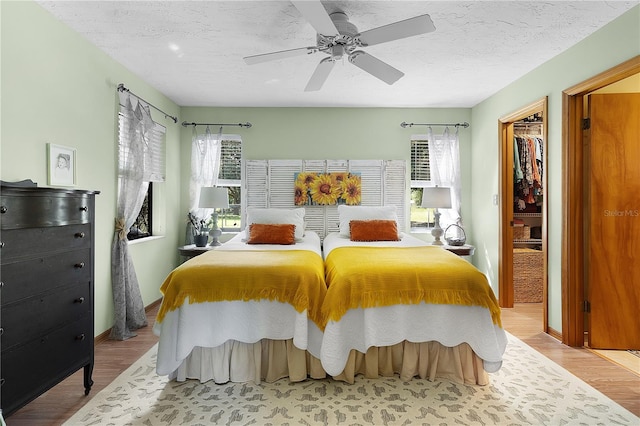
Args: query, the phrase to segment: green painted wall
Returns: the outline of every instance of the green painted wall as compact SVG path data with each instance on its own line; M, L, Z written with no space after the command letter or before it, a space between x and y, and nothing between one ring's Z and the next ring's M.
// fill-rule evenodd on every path
M118 101L116 85L123 82L132 91L173 115L179 114L179 108L143 81L107 56L33 2L1 1L1 163L0 178L8 182L31 178L41 186L47 186L46 143L53 143L77 149L77 188L101 191L96 200L95 318L97 335L109 329L113 322L113 308L111 288L111 244L113 236L116 198L117 124ZM180 196L180 126L158 114L154 119L167 127L167 182L159 185L158 200L164 207L160 225L165 237L131 246L144 300L147 305L160 297L158 286L177 262L178 234L176 224L182 221L178 205L173 201Z
M224 127L223 133L241 134L243 141L243 155L247 159L410 159L410 135L427 133L426 127L401 128L400 122L426 123L458 123L469 122L471 109L339 108L215 108L191 107L181 109L183 121L200 123L252 123L252 128ZM469 128L459 128L463 190L463 218L471 215L470 175L471 165ZM182 172L183 182L188 182L192 135L193 127L187 127L182 132ZM183 210L187 211L188 193L185 189L181 202ZM417 236L432 240L431 234L417 234ZM444 127L433 127L436 133L444 131ZM196 127L199 133L204 133L205 127ZM217 133L218 127L211 131Z
M493 287L497 289L498 273L498 252L499 210L491 202L493 195L498 193L498 121L500 117L508 115L544 97L548 96L548 140L546 146L547 157L548 205L548 246L549 326L558 331L562 331L561 291L562 194L562 91L640 54L640 5L636 7L563 53L557 56L476 106L472 109L472 176L471 201L473 206L472 225L474 231L473 240L477 247L475 261L476 265L488 275Z

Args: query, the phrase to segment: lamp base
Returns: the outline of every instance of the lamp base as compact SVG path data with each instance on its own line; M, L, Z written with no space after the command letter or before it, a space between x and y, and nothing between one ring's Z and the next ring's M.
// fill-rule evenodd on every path
M434 227L431 232L431 233L434 238L434 242L433 240L432 245L437 245L441 246L445 244L439 239L443 236L444 232L439 223L440 213L436 210L434 214Z
M443 234L443 230L440 228L434 228L431 233L434 238L434 240L432 243L432 245L437 245L441 246L445 244L440 240L440 238Z
M209 246L220 246L221 244L218 240L222 233L220 229L218 228L217 228L212 230L209 234L212 238L211 243L210 241Z

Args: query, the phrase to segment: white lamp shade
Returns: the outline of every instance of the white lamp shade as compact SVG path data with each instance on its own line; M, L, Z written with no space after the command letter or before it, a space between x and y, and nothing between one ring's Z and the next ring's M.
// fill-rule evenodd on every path
M225 209L229 207L228 194L228 189L221 187L202 187L200 191L199 208L216 208Z
M451 195L450 188L446 187L439 187L427 187L423 188L422 202L421 206L425 208L442 208L444 209L452 207L451 200Z

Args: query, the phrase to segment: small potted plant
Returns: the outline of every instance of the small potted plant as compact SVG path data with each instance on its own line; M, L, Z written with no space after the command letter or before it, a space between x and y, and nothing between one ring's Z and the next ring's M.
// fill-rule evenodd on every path
M204 219L199 219L189 211L188 216L189 220L192 226L192 231L194 239L195 245L198 247L205 247L207 244L209 236L209 231L207 227Z

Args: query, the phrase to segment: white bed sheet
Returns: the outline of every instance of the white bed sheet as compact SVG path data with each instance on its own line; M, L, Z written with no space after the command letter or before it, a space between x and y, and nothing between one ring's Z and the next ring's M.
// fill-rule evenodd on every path
M485 370L491 373L500 369L507 341L506 334L503 329L493 323L490 311L486 308L475 306L443 305L422 303L417 305L398 305L382 307L350 309L339 321L329 321L325 328L320 355L322 366L329 375L337 375L343 371L350 351L354 349L364 353L371 346L389 346L405 340L416 342L436 341L446 346L451 347L466 342L483 361ZM355 242L336 233L330 233L325 237L323 245L325 259L333 249L344 246L359 246L400 247L423 246L429 244L415 237L405 234L399 242Z
M178 309L168 312L161 323L155 322L153 328L154 333L160 337L159 342L156 370L158 374L173 376L182 363L196 347L215 348L223 345L230 340L245 343L255 343L263 339L293 339L294 346L308 351L319 359L323 332L307 316L307 312L297 312L290 304L274 301L262 301L229 301L192 304L186 303ZM309 250L321 255L320 238L314 231L307 231L302 241L292 245L250 245L243 242L244 234L240 233L215 250Z
M316 232L307 230L304 235L301 241L296 240L295 244L291 245L265 244L246 244L246 231L242 231L238 233L232 238L217 248L216 250L267 250L271 251L276 250L305 250L312 251L322 256L321 239Z
M352 247L362 246L369 247L411 247L428 246L430 244L418 238L402 232L400 241L375 241L371 242L351 241L349 237L342 236L338 233L334 232L328 234L323 241L323 255L325 259L334 248L347 246Z

